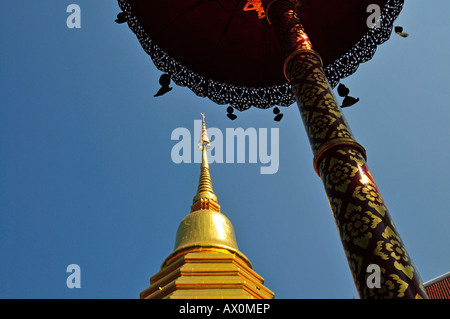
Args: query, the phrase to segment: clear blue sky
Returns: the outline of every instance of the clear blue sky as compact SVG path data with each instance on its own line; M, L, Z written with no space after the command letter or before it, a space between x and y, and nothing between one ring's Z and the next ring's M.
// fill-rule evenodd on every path
M272 111L253 109L238 114L236 122L226 118L226 107L196 96L186 88L176 87L167 95L154 99L160 74L127 26L114 23L119 8L116 1L87 0L61 1L4 1L0 15L0 241L0 298L137 298L173 248L177 227L189 210L198 182L199 164L175 164L171 159L171 151L176 142L171 140L172 131L182 126L193 132L194 120L201 119L200 112L206 112L208 126L219 128L280 128L280 160L278 173L271 175L260 175L260 164L211 164L213 185L223 212L233 222L239 247L278 298L354 298L357 294L321 181L313 171L311 150L296 106L281 109L285 116L281 122L274 122ZM397 21L412 35L406 39L393 34L390 41L379 47L373 60L360 66L357 73L343 81L361 101L353 107L344 110L356 138L367 149L368 163L404 242L424 281L450 271L450 218L449 197L450 117L449 56L450 4L447 0L420 1L408 0ZM71 2L81 6L82 29L68 29L66 8ZM77 263L81 268L81 288L68 289L66 266Z

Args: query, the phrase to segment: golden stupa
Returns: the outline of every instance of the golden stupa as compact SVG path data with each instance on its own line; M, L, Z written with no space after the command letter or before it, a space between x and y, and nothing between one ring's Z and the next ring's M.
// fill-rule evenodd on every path
M210 143L206 130L204 114L202 113L203 118L202 129L202 135L198 146L202 149L202 159L200 176L198 188L191 207L191 212L181 222L177 231L174 250L164 261L159 272L150 279L150 286L139 294L141 299L207 299L211 298L224 299L270 299L274 298L274 293L264 286L264 279L255 272L248 258L238 249L234 229L229 219L220 212L220 207L212 186L207 155Z

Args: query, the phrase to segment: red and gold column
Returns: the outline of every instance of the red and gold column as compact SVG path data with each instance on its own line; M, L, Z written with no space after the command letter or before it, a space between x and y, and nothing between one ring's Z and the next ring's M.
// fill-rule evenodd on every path
M419 275L407 252L366 163L365 150L354 138L349 126L326 78L320 56L313 48L296 14L299 1L291 0L262 0L265 13L278 38L284 60L284 72L291 84L314 155L314 168L322 180L358 292L361 298L428 298ZM370 265L375 265L380 271L379 288L368 283L374 273Z

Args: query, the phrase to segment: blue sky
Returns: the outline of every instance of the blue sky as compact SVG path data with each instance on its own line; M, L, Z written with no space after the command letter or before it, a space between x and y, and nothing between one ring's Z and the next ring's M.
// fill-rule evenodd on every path
M175 128L186 128L193 132L194 123L204 111L208 125L224 131L228 128L279 128L279 171L271 175L260 175L260 164L214 163L210 167L215 191L224 214L233 222L239 247L278 298L354 298L357 294L321 181L313 170L311 150L296 106L281 109L285 116L281 122L274 122L271 110L252 109L238 114L238 120L230 121L226 116L226 107L196 96L186 88L176 87L167 95L154 99L160 74L127 26L114 23L119 8L116 1L4 1L0 15L0 109L0 298L138 298L165 259L173 250L177 227L189 210L198 182L199 164L174 164L170 152L177 142L170 139ZM405 39L395 35L378 49L372 61L361 65L356 74L342 81L361 102L344 111L356 138L367 150L369 166L404 242L424 281L429 280L450 271L449 232L450 129L448 41L450 2L445 0L421 1L407 1L397 21L411 36ZM68 29L66 8L71 2L81 6L81 29ZM81 269L81 288L68 289L66 266L77 263ZM200 137L194 136L193 148Z

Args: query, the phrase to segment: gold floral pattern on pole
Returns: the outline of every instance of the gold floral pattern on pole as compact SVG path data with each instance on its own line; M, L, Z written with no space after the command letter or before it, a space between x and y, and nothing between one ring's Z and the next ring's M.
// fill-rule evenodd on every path
M393 259L395 268L402 271L409 279L412 279L414 275L414 268L410 264L410 259L408 254L406 250L402 244L401 240L395 232L390 227L386 227L385 231L381 235L389 241L378 241L377 246L375 250L375 254L379 256L384 260Z
M343 231L343 236L344 240L348 241L352 241L353 244L365 249L369 246L369 241L372 237L371 229L375 229L378 224L382 222L382 219L371 212L367 211L362 212L362 206L357 206L351 203L349 203L345 214L343 218L347 221L342 227Z
M346 192L349 184L352 182L350 178L355 176L358 171L358 168L353 166L350 164L336 158L331 158L329 165L329 174L325 177L325 181L326 187L342 193Z

